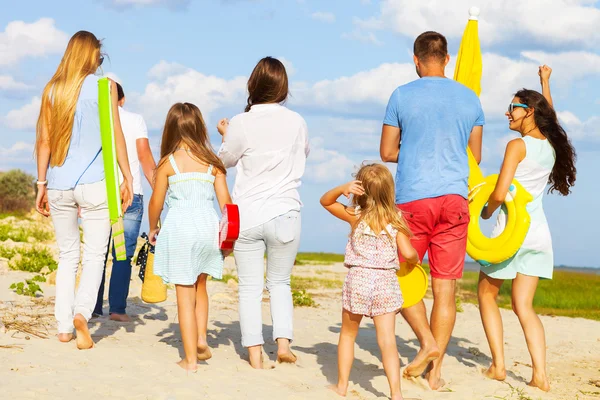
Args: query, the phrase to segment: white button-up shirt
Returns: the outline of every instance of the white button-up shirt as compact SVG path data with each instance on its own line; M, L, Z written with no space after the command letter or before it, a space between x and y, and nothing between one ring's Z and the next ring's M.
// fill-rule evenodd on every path
M219 150L218 154L227 168L236 166L236 177L232 197L233 202L237 204L240 210L240 232L263 224L276 217L293 210L300 210L302 205L298 191L304 171L309 149L308 135L306 123L300 115L279 104L260 104L252 106L250 111L238 115L231 119L224 141Z

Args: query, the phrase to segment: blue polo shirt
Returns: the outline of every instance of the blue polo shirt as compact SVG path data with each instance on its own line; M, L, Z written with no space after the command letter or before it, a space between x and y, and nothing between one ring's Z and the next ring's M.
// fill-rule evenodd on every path
M466 198L468 194L468 178L469 172L467 152L468 141L473 127L484 125L484 115L479 98L472 90L454 80L438 77L424 77L397 88L392 94L387 107L383 124L401 128L401 144L395 181L396 187L396 203L400 204L423 199L455 194Z

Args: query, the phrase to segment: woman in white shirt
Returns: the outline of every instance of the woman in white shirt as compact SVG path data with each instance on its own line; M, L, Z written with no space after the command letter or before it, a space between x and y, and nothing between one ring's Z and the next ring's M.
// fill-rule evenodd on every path
M296 358L289 348L293 337L293 305L290 287L291 273L299 246L301 229L300 209L302 205L298 191L305 168L306 158L309 152L307 127L303 117L281 105L288 98L288 79L284 65L276 59L267 56L257 64L248 81L248 102L245 112L234 117L230 122L224 119L219 122L218 129L224 139L218 154L227 168L236 166L236 177L232 197L240 209L240 235L235 245L234 251L239 277L239 310L243 346L248 348L250 365L255 368L263 368L262 345L263 345L261 304L264 285L264 262L265 250L267 255L266 287L270 294L273 329L273 338L278 344L278 361L294 363Z

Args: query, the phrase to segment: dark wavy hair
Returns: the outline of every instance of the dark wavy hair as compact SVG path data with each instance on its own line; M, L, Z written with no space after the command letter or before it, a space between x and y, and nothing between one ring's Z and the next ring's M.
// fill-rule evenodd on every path
M288 98L288 78L285 67L282 62L272 57L265 57L258 62L249 79L247 87L249 95L247 101L245 112L249 112L253 104L282 103Z
M576 152L564 129L560 125L555 111L542 94L533 90L523 89L518 91L515 95L523 103L534 110L534 121L541 133L545 136L552 146L555 152L556 160L549 178L549 193L556 191L565 196L569 194L575 183L576 177Z

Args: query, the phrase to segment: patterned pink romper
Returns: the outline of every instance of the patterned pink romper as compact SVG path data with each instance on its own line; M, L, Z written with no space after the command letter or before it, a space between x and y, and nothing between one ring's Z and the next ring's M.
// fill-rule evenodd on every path
M349 270L343 286L343 308L352 313L372 317L392 312L399 312L403 303L403 299L396 274L399 267L398 252L396 242L397 230L390 225L386 228L390 235L383 232L378 235L373 232L365 222L361 221L350 238L346 247L345 258L345 265Z

